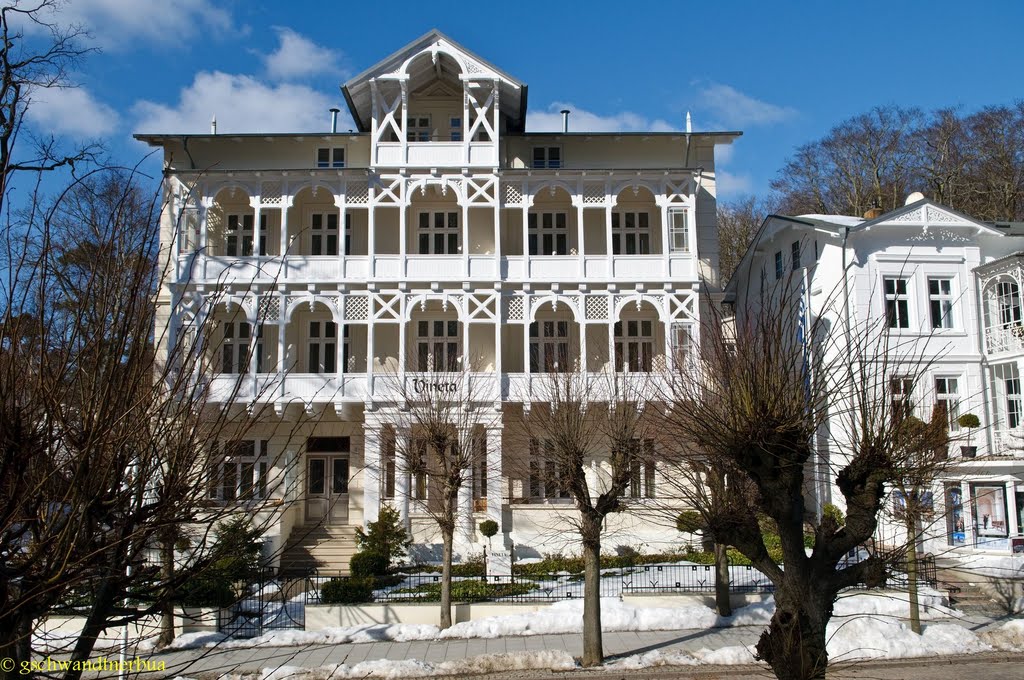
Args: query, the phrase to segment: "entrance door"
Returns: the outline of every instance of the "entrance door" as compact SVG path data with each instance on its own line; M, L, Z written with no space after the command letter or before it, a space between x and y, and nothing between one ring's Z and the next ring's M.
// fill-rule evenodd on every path
M348 520L348 498L349 460L347 455L342 456L318 455L307 457L306 516L307 523L346 524Z

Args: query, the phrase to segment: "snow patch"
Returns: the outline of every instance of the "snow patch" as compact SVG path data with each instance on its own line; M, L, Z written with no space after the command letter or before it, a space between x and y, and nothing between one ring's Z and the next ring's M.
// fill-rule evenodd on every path
M827 646L830 658L835 661L845 661L858 659L897 658L908 658L937 655L968 654L991 650L990 646L979 639L978 635L963 627L955 624L931 624L925 627L921 635L914 634L907 625L893 618L881 616L863 616L831 621L827 628L828 641Z
M1011 651L1024 651L1024 619L1015 619L1005 623L998 628L986 631L980 634L980 638L985 642L997 649Z
M417 660L375 660L358 663L350 666L345 664L331 665L313 669L307 669L291 666L284 666L274 669L263 669L260 680L333 680L337 678L362 678L366 677L393 678L424 677L428 676L485 674L505 671L526 670L540 670L563 671L575 669L577 664L570 654L563 650L544 650L533 652L518 652L470 657L465 659L438 663L433 663Z

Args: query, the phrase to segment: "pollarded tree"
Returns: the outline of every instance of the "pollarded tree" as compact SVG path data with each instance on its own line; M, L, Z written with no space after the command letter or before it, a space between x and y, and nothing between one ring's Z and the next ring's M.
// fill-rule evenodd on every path
M858 563L839 568L844 556L873 537L890 484L906 476L914 464L901 420L893 416L889 380L894 373L912 380L927 369L920 358L891 343L886 333L866 325L842 333L831 327L835 317L819 317L808 324L809 345L795 331L800 312L799 298L786 285L769 298L757 300L758 307L741 311L734 332L723 332L722 319L713 315L702 328L701 343L692 362L681 365L671 378L669 426L676 439L696 448L703 458L753 490L754 508L707 505L701 510L714 541L735 547L774 583L775 614L755 649L781 680L824 678L827 666L826 629L838 592L857 583L877 587L885 582L890 556L875 554ZM826 481L836 486L845 500L847 515L842 526L831 513L817 519L805 496L805 489L819 482L817 447L827 438L834 467ZM764 516L778 529L783 567L770 555L758 516ZM805 548L805 529L809 524L815 543L809 555Z
M395 500L420 513L426 514L438 528L442 545L440 607L440 627L445 628L452 626L452 569L456 539L459 534L469 538L473 531L472 515L460 511L460 497L472 493L473 474L489 476L486 430L500 424L501 414L492 386L480 381L468 367L461 369L452 357L453 363L435 369L431 361L426 372L388 375L385 380L399 401L387 446L394 450ZM417 365L418 356L411 356L408 365Z
M584 561L583 666L594 666L603 662L603 647L600 600L600 552L605 520L609 515L627 510L622 500L642 462L654 464L646 444L653 438L653 431L645 412L649 384L639 374L610 373L595 377L579 370L545 373L534 385L534 402L524 414L522 429L528 439L519 449L543 455L546 465L552 466L546 483L555 484L572 499L575 511L572 520L580 540ZM594 462L607 471L594 479L587 474Z

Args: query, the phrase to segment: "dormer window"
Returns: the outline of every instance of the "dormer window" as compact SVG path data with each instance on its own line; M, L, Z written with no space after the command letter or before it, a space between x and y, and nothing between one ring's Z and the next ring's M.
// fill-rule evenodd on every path
M317 149L316 168L345 168L344 151L344 147L323 147Z
M418 116L409 116L407 126L407 140L410 142L426 142L431 140L432 131L430 117L418 115Z
M533 153L532 168L551 168L555 169L563 167L562 162L561 146L534 146Z

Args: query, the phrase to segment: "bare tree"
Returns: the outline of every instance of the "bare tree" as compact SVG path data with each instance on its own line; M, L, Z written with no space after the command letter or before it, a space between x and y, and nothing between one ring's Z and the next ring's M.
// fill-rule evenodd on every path
M424 373L392 374L386 378L400 402L394 416L393 440L395 456L393 463L397 479L385 483L395 485L396 501L427 515L437 527L442 543L440 610L440 628L452 626L452 568L456 538L460 532L467 538L473 535L472 516L460 511L460 496L472 493L473 475L489 475L486 435L486 429L500 423L502 413L496 406L496 392L470 370L451 365Z
M547 481L556 484L573 499L576 514L573 520L580 539L584 561L583 666L594 666L603 662L603 649L600 602L600 559L603 525L608 515L626 510L622 497L630 485L641 458L653 455L644 445L652 436L645 414L647 383L623 373L614 373L593 377L584 372L564 371L548 373L536 384L535 401L523 415L522 429L528 440L520 449L542 455L551 466L554 478ZM592 481L588 476L588 468L595 462L607 463L607 473Z
M719 241L719 260L720 280L724 283L730 279L754 238L763 220L776 209L771 199L750 196L733 202L718 202L717 214Z
M838 591L857 584L883 585L891 556L874 554L857 563L840 567L843 556L872 539L889 485L908 476L915 462L905 426L894 415L889 380L895 374L914 380L928 365L909 348L892 343L886 332L866 325L838 333L832 313L809 322L806 343L795 331L799 307L798 287L789 282L770 295L751 301L749 309L741 310L734 333L722 333L721 319L712 314L702 328L701 343L693 362L673 375L669 414L672 430L693 444L741 487L750 484L758 512L710 503L701 509L715 542L734 546L774 583L776 612L757 646L758 657L768 662L779 679L824 678L828 661L825 631ZM804 496L808 486L818 483L818 451L826 440L836 465L826 481L834 483L846 501L847 515L844 525L828 514L818 518ZM784 569L770 554L762 528L766 519L778 533ZM805 526L812 533L814 546L809 555L805 549Z
M78 26L66 26L59 22L59 3L55 0L35 0L27 2L7 2L0 8L0 137L0 211L5 206L10 182L16 173L27 172L31 173L46 172L66 167L74 170L76 163L83 165L95 158L100 149L96 144L87 144L66 150L55 137L34 137L30 145L31 151L26 151L23 145L17 143L19 137L26 133L23 128L26 113L34 96L41 91L75 87L68 73L92 50L82 42L88 35ZM25 38L28 30L44 35L41 39L32 40Z

